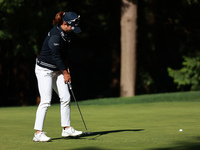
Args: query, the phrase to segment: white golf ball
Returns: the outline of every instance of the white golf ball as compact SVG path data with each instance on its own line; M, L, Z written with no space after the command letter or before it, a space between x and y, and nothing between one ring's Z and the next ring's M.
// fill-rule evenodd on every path
M179 132L182 132L183 130L184 129L179 129Z

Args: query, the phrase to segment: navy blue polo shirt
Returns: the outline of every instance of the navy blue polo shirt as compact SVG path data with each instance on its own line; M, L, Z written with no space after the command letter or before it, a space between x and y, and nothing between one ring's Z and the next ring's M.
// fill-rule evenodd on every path
M66 51L67 49L68 42L70 42L71 36L63 31L61 27L56 25L56 26L53 27L48 34L45 39L42 46L42 49L38 58L37 65L38 65L42 67L47 68L53 71L64 70L66 70L66 66L64 65L62 60L61 57L61 53L62 51Z

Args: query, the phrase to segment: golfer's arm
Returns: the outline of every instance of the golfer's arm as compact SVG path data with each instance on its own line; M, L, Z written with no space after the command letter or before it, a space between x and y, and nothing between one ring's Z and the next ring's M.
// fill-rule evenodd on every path
M66 68L61 59L60 56L59 49L60 51L60 37L55 35L54 35L49 39L48 43L50 50L51 48L52 59L56 64L56 65L59 69L60 70L64 70L62 71L66 70Z

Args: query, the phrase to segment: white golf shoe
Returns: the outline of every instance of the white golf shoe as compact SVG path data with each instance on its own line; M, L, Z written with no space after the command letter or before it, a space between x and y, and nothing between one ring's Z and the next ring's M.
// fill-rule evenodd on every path
M78 131L76 130L72 127L71 127L67 129L63 129L62 132L62 137L67 137L71 136L75 137L76 136L80 136L83 132L82 131Z
M36 142L47 142L51 140L51 138L46 136L45 133L46 132L41 132L37 134L35 132L35 134L33 138L33 141Z

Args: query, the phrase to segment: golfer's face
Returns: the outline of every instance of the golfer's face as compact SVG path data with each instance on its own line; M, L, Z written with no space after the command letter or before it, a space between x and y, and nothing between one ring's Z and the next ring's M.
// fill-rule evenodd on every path
M63 31L67 32L71 32L72 31L71 26L72 25L67 25L64 21L63 24L61 26L63 30Z

